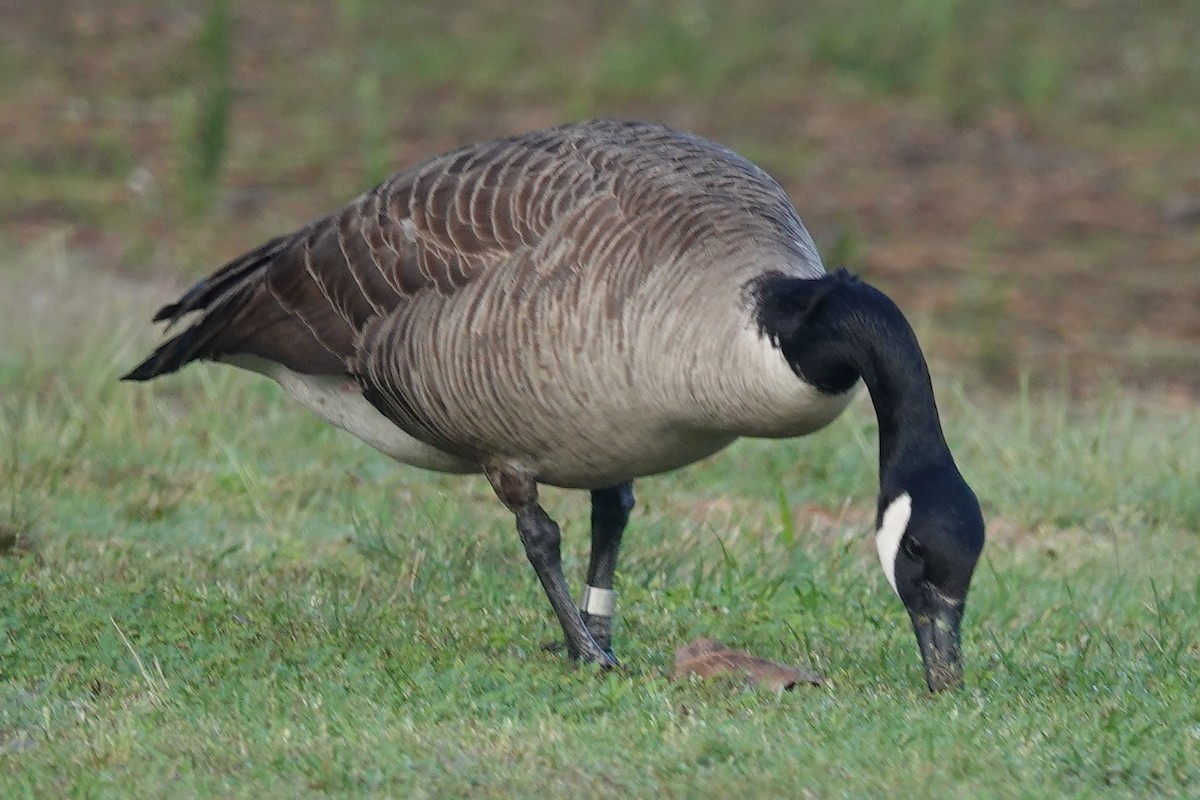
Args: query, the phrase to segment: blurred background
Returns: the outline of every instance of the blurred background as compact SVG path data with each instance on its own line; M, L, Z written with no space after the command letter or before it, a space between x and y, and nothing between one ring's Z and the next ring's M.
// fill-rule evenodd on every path
M147 317L176 289L262 240L331 210L396 169L460 144L592 116L641 117L718 139L759 163L784 184L831 266L846 265L891 293L909 313L940 368L1004 391L1027 383L1078 392L1133 388L1186 403L1200 391L1200 19L1194 0L896 0L551 2L544 0L414 3L254 0L203 2L1 2L0 10L0 307L8 352L22 349L21 334L68 324L71 313L112 302L140 346L151 338Z

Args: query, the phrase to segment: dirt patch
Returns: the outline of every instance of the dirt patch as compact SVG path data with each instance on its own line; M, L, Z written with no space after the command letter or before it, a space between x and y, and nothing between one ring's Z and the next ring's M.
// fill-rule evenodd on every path
M972 365L1003 386L1028 369L1043 379L1067 377L1082 386L1112 379L1200 390L1200 229L1164 212L1163 205L1137 191L1138 169L1115 156L1081 152L1039 141L1012 119L1001 115L965 129L915 115L908 108L864 110L861 124L823 122L818 130L821 157L813 171L799 180L794 196L818 198L808 217L816 230L852 224L862 242L861 268L917 316L929 319L935 354L952 363Z

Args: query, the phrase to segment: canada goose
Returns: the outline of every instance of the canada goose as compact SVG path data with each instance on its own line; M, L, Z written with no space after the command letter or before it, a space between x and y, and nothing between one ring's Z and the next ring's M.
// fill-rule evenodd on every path
M634 502L631 481L692 463L744 436L782 438L807 434L828 424L845 408L860 380L866 385L878 416L881 458L876 541L887 579L910 613L931 691L961 684L960 626L968 585L985 539L981 512L943 437L926 361L905 316L883 293L843 272L826 275L814 244L781 186L749 161L702 138L650 124L601 119L468 146L399 173L341 210L236 258L156 313L154 321L195 320L124 377L143 382L201 358L229 363L270 376L301 404L398 461L433 470L485 474L499 498L515 515L518 534L559 620L572 657L606 666L617 665L610 648L617 552ZM538 504L538 483L591 490L592 550L581 604L574 604L560 567L560 529Z

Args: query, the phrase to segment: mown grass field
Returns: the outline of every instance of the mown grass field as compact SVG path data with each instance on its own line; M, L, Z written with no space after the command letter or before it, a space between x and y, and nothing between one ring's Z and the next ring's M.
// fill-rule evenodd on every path
M1200 791L1200 406L1195 401L1200 229L1161 210L1200 191L1194 153L1200 127L1195 15L1167 0L1141 4L1135 15L1115 5L975 2L818 4L678 2L656 5L474 3L441 12L349 1L305 6L260 0L236 5L227 42L205 8L172 3L32 5L6 12L0 88L0 499L0 797L878 797L1196 797ZM641 482L619 574L618 673L600 675L540 649L558 630L507 514L482 479L441 477L398 466L286 402L271 383L221 367L198 367L143 387L115 381L155 339L147 317L195 274L342 201L393 167L459 142L592 114L653 117L721 138L765 164L789 187L831 264L847 263L899 297L931 352L947 435L989 518L989 540L964 625L968 689L935 699L925 692L914 640L874 556L875 425L865 397L826 431L797 442L743 442L693 468ZM777 695L729 681L669 683L674 648L700 635L823 672L829 684ZM547 510L563 524L567 577L579 588L587 555L586 503L582 494L546 490Z

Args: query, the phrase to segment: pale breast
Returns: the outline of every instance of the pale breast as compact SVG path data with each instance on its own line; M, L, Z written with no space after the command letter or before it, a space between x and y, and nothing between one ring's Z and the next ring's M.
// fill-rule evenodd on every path
M727 369L716 370L706 375L699 393L741 437L785 438L809 434L827 425L843 412L862 386L860 381L842 394L825 394L801 379L789 366L780 350L761 334L749 318L739 328L717 345L713 363L729 365Z

